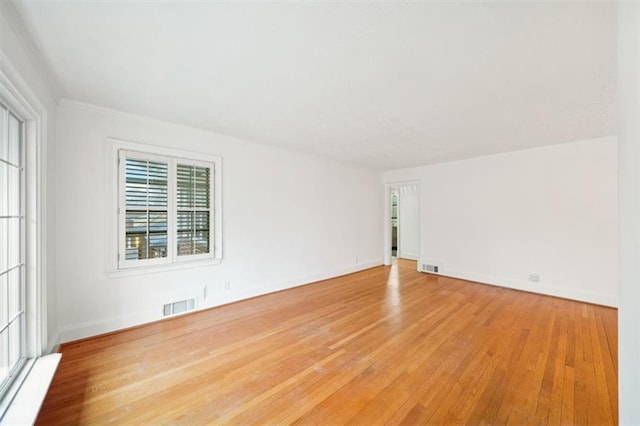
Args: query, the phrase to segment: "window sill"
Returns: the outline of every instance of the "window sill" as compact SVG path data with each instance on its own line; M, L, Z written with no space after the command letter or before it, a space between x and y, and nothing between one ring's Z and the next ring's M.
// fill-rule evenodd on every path
M223 259L217 258L215 259L208 259L189 261L180 262L168 264L149 266L134 267L123 269L112 269L107 271L107 276L110 278L116 278L125 277L148 274L159 273L176 270L180 270L204 267L219 265Z
M38 358L34 363L6 411L0 422L1 424L22 425L30 425L34 424L37 418L38 414L61 358L61 354L55 353Z

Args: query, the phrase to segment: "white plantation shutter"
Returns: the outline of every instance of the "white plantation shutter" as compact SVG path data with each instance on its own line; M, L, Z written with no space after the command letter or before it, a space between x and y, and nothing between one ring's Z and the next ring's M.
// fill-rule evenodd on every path
M212 167L191 165L178 163L177 168L177 256L206 254L211 252L212 231L211 222L212 217L211 206Z
M120 169L119 242L119 268L124 268L214 258L214 180L215 172L214 163L156 155L124 150L119 150Z
M167 257L168 229L168 163L130 158L125 159L125 221L126 225L125 234L125 243L128 250L124 253L126 260L138 260Z

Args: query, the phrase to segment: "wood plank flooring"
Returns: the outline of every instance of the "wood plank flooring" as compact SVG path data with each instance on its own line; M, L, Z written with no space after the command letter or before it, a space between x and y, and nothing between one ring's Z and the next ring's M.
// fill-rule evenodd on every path
M62 345L62 361L40 413L37 424L301 424L513 424L617 424L617 310L608 308L415 272L416 262L400 260L394 266L377 268L124 331Z

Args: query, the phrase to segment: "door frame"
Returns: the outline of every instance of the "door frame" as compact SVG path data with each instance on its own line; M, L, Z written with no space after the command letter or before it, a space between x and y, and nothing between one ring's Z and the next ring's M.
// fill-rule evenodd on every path
M419 265L420 265L422 249L422 238L421 211L422 207L421 184L419 180L393 182L384 184L384 188L383 227L383 264L389 266L392 262L391 244L392 236L392 230L391 213L392 209L391 200L391 193L393 189L415 185L418 199L418 232L419 236L417 270L420 270ZM401 193L398 198L398 233L399 235L401 225L400 218ZM398 255L400 252L400 237L398 234Z

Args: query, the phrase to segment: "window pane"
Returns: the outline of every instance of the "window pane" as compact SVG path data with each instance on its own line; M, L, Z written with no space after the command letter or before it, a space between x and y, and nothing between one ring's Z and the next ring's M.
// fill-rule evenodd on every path
M210 253L210 214L209 210L211 205L211 168L188 165L178 164L177 169L177 202L178 206L177 223L177 234L178 256Z
M8 378L24 356L24 291L22 278L25 270L23 265L24 223L22 206L23 190L21 183L22 151L22 124L15 116L11 115L4 106L0 106L0 166L0 263L0 336L0 397L9 383Z
M210 216L209 212L195 212L194 217L195 215L195 218L194 229L198 231L209 230L209 224L210 226L209 217Z
M10 166L5 163L0 161L0 216L4 216L8 215L9 207L9 199L8 174L8 170Z
M150 233L162 233L166 234L167 230L167 212L151 212L149 215L150 229Z
M147 259L146 253L147 217L147 212L132 211L126 211L126 239L125 243L126 249L126 260Z
M195 233L194 254L205 254L210 252L209 247L209 231L199 231Z
M155 207L166 208L167 204L167 176L168 168L166 163L153 162L127 158L125 168L125 179L126 183L125 194L126 203L127 207Z
M132 234L146 234L147 230L147 211L126 211L126 231L127 235Z
M209 253L210 241L210 234L209 223L210 212L178 212L177 226L178 238L178 256Z
M193 167L187 165L177 164L177 202L178 208L189 208L193 206L193 198L194 192L193 188L194 184Z
M9 114L8 151L8 158L9 162L15 165L20 165L20 123L13 115Z
M195 224L194 243L194 254L200 254L209 253L210 219L210 212L195 212Z
M167 206L167 175L168 169L167 164L153 162L149 162L149 206Z
M21 259L20 228L21 222L19 218L10 218L6 219L7 227L7 239L8 243L7 250L7 267L10 268L15 266L21 263Z
M8 301L7 306L9 319L13 318L18 312L22 310L21 283L21 278L20 274L22 268L18 268L11 270L8 274L7 280L8 290Z
M9 355L8 350L9 342L8 335L9 337L9 332L8 328L0 332L0 348L3 348L0 351L0 388L4 385L8 377L9 373Z
M8 118L8 111L4 106L0 104L0 160L8 161L8 143L6 140L6 128L7 126L6 121Z
M126 207L147 207L147 188L146 183L144 184L132 183L128 181L126 188Z
M9 243L8 238L7 227L9 219L4 218L0 218L0 274L8 269L8 263Z
M126 178L126 190L125 195L127 207L143 206L147 206L147 192L148 187L147 168L147 162L138 160L126 159Z
M11 166L7 166L7 173L6 177L8 186L6 192L6 214L12 216L19 216L21 211L20 200L20 171L18 167Z
M0 274L0 330L8 323L8 295L7 278L7 274Z
M194 212L178 212L177 217L177 246L178 256L193 254L193 239L194 217Z
M210 179L211 169L207 167L201 167L179 164L177 165L177 189L178 187L177 199L178 209L195 208L210 208Z
M126 211L126 227L125 256L126 260L146 259L154 257L167 257L167 212L154 212Z
M195 167L194 197L195 201L195 207L200 208L210 208L210 169L203 167Z
M149 216L149 248L150 252L149 253L150 257L167 257L167 212L152 212Z
M127 158L125 165L125 200L127 209L125 219L125 260L140 260L167 256L168 229L167 224L168 188L168 167L167 163Z
M14 368L22 356L22 343L20 337L22 333L22 321L19 317L9 325L9 334L8 338L9 348L9 354L8 358L9 372Z
M177 217L177 232L185 232L189 231L189 232L193 229L194 225L194 212L189 211L183 212L185 211L179 211Z

